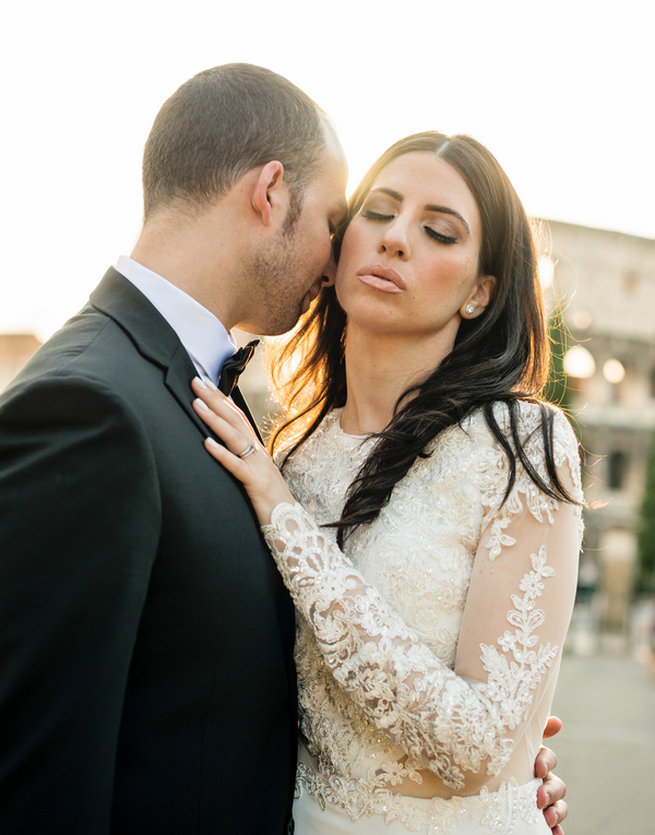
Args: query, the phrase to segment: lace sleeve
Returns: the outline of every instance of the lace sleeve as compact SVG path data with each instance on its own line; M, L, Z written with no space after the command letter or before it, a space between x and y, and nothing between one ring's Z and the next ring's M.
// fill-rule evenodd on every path
M562 644L572 609L581 532L579 507L544 497L539 503L527 477L518 479L511 498L488 518L477 550L459 638L455 670L445 667L299 505L279 504L263 531L283 578L298 607L312 627L320 649L335 678L378 728L449 786L466 794L502 770L542 695L549 670ZM574 446L575 461L570 455L558 462L559 477L579 495L579 470Z

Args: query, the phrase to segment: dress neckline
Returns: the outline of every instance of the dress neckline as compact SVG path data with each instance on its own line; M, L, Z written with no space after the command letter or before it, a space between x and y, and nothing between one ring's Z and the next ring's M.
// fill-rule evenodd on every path
M352 440L354 442L360 443L371 440L373 437L373 433L363 434L355 434L346 432L343 428L341 422L341 418L343 411L343 407L336 407L331 411L330 416L333 420L334 427L340 436L346 439Z

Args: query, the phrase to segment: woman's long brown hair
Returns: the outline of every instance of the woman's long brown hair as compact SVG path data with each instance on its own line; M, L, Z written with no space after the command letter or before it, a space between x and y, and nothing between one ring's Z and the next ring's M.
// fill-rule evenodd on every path
M493 155L477 141L463 134L451 137L429 131L404 138L389 148L369 171L351 198L348 217L335 236L337 254L348 222L358 211L381 170L399 156L417 151L432 153L450 164L466 182L476 201L483 224L479 271L497 278L492 298L483 315L461 323L453 350L424 381L412 386L398 399L392 421L381 433L348 492L341 518L334 522L340 544L354 528L375 519L399 482L439 433L481 407L489 428L509 458L508 496L514 484L518 459L536 485L549 496L572 501L556 474L553 453L553 409L538 400L547 378L550 356L537 265L537 256L530 222L511 183ZM314 306L289 339L273 356L271 367L282 410L271 437L272 450L285 448L285 462L312 434L330 410L345 405L347 392L344 349L348 323L332 287L324 289ZM549 483L543 479L524 451L527 440L518 435L517 400L540 402L541 425ZM508 406L511 440L500 429L493 408L500 401ZM294 370L290 377L284 373L291 366Z

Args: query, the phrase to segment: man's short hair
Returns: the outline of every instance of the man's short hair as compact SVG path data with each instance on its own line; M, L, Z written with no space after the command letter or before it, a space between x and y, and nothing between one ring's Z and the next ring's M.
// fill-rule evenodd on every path
M265 68L242 63L224 65L201 72L186 82L164 103L155 120L145 146L143 164L144 215L146 219L158 208L180 201L193 206L203 206L224 195L243 174L255 167L276 159L284 165L286 181L297 200L303 189L317 171L326 145L323 113L309 97L285 78Z

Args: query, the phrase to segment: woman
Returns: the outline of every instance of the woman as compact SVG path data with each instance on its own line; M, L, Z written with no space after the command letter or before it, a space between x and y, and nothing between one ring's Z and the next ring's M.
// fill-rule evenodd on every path
M526 215L509 181L492 155L471 138L428 133L408 137L393 145L372 168L352 198L347 228L339 231L340 251L334 288L326 289L281 360L302 349L303 360L291 387L287 416L274 441L294 436L282 460L286 483L247 423L227 399L195 381L196 410L227 446L207 440L207 450L243 482L299 614L297 652L302 736L295 817L297 833L540 833L550 831L536 805L533 764L549 709L574 597L581 532L581 496L577 442L563 414L535 399L546 378L548 355L533 243Z

